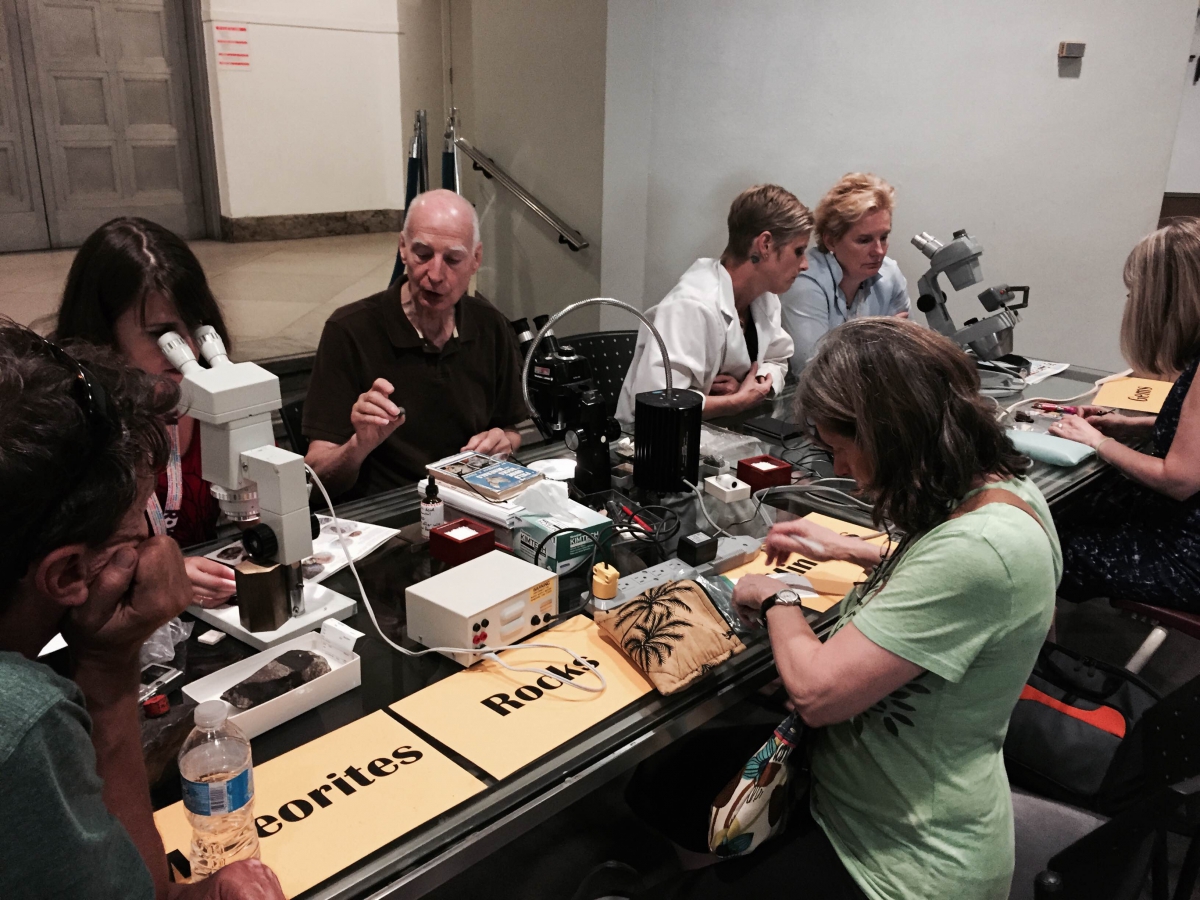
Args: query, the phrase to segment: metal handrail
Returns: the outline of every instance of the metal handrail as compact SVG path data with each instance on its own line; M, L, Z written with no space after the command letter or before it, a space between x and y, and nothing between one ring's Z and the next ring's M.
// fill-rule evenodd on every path
M481 171L488 177L496 180L526 204L529 208L559 233L559 243L564 243L573 251L578 251L589 246L588 241L577 231L573 229L532 195L489 157L473 146L462 137L455 137L455 144L472 160L474 169Z

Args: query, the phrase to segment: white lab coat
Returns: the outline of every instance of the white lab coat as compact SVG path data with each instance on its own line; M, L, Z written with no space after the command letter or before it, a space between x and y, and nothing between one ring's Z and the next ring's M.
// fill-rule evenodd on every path
M717 375L726 373L742 381L752 365L735 305L731 277L718 259L699 259L688 269L662 302L647 312L665 341L671 365L673 387L696 391L706 398ZM781 304L777 295L767 292L754 299L750 307L758 338L758 373L772 375L772 396L782 390L794 347L793 340L781 325ZM633 422L636 393L666 388L661 353L653 336L641 325L632 362L623 384L616 415L627 431Z

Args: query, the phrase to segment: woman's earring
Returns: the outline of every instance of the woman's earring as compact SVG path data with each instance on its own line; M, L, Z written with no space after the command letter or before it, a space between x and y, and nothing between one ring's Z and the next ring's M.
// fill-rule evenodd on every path
M752 254L750 257L751 262L754 264L758 264L761 260L760 256L756 254Z

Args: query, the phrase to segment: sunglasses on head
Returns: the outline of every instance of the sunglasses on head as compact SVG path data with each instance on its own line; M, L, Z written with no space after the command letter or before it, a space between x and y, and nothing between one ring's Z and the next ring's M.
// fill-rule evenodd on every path
M41 336L35 334L42 347L47 350L56 362L73 374L70 387L71 396L84 414L93 448L100 447L111 435L113 428L105 392L102 386L92 378L86 367L56 344Z

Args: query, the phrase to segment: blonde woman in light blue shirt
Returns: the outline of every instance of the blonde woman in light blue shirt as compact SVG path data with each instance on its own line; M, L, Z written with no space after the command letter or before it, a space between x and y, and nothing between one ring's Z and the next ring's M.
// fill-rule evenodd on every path
M815 216L815 245L808 250L809 269L798 277L790 290L780 296L783 325L795 344L790 366L793 375L798 375L816 351L816 345L825 333L850 319L866 316L896 316L908 318L910 306L906 281L896 262L887 255L895 190L884 180L870 173L849 173L830 189L818 205Z

